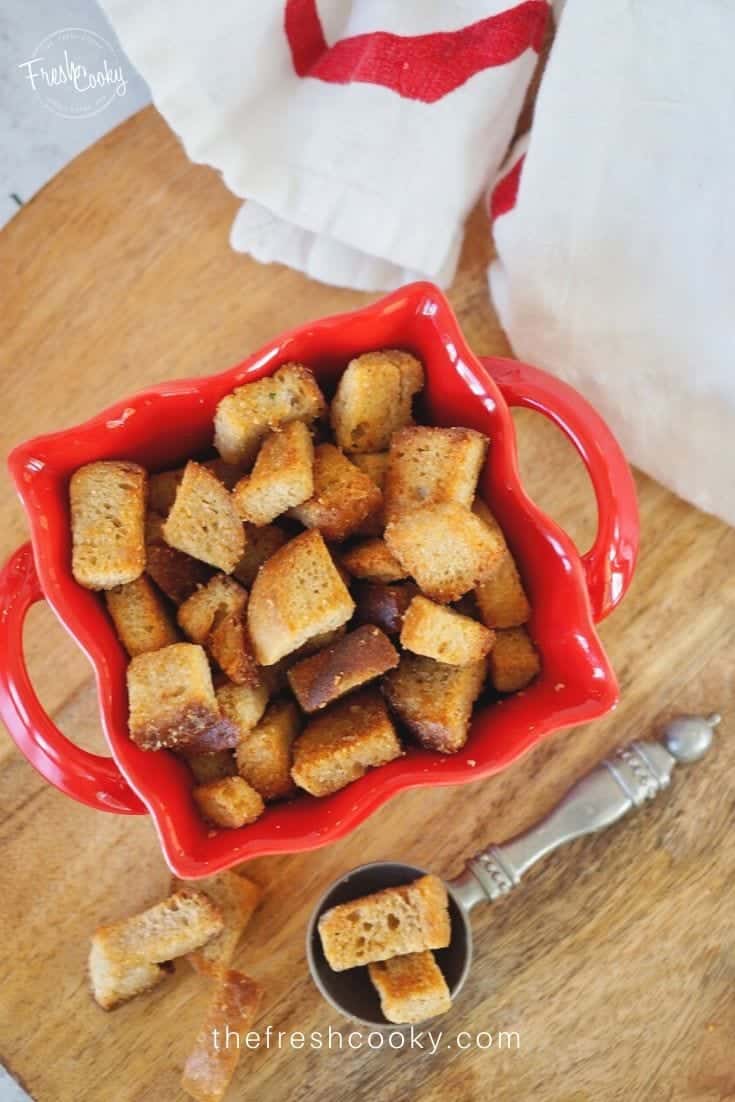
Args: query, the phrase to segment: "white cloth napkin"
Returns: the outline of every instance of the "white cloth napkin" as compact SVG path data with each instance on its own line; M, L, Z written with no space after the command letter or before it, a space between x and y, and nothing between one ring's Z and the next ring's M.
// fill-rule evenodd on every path
M455 270L466 216L493 177L506 152L537 57L550 9L546 0L230 0L204 6L197 0L100 0L129 55L150 86L155 104L180 138L190 159L218 168L231 191L248 200L233 224L231 245L262 261L282 261L326 282L368 290L390 289L420 275L447 285Z
M735 64L735 4L730 0L567 0L536 104L533 129L512 151L492 196L497 257L490 270L491 295L516 354L565 378L593 402L616 432L630 460L698 506L735 524Z

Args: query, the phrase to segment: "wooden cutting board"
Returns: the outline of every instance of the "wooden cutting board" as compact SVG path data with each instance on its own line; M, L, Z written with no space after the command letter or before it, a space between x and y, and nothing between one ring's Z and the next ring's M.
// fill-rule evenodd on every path
M263 982L268 992L260 1024L287 1033L351 1029L320 999L307 974L302 936L312 903L331 879L361 861L393 857L454 875L467 856L526 827L551 808L570 784L608 751L635 736L649 736L674 712L720 710L725 717L710 759L676 775L670 792L601 836L574 844L533 871L515 896L473 913L477 955L470 981L453 1011L440 1022L445 1034L437 1052L358 1049L273 1046L244 1054L229 1098L342 1100L492 1099L496 1102L605 1102L612 1099L703 1102L735 1100L735 730L735 532L638 475L644 543L632 591L600 631L622 684L622 703L607 720L552 737L504 774L468 787L403 793L348 838L318 853L256 860L246 870L267 892L236 962ZM212 171L191 165L152 108L129 121L74 162L23 210L1 235L3 451L31 435L70 425L129 392L164 379L222 370L280 331L311 318L359 305L370 296L325 287L279 266L265 267L229 251L228 230L238 205ZM179 1073L207 997L202 982L184 967L155 992L106 1015L91 1002L84 977L89 934L96 925L143 907L166 892L167 874L148 820L95 813L52 790L33 772L3 733L0 748L0 915L3 933L0 1008L0 1058L38 1102L147 1102L181 1099ZM63 730L85 747L102 750L90 669L46 608L35 608L25 632L28 660L41 698ZM559 434L535 414L518 416L523 476L533 496L586 548L594 532L595 506L581 466ZM489 303L485 277L490 248L484 216L473 215L451 299L472 347L480 354L509 353ZM5 475L0 510L3 557L27 536L24 519ZM498 1047L500 1030L519 1032L521 1049ZM480 1033L480 1047L458 1048L458 1032Z

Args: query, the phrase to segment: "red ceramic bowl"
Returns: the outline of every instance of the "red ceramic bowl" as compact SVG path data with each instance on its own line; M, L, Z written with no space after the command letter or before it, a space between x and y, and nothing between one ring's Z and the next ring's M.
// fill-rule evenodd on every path
M410 787L472 782L503 769L550 732L599 717L615 705L619 688L594 627L621 599L631 579L637 551L638 525L634 486L625 459L607 427L584 400L561 381L513 360L479 359L470 352L445 297L430 283L415 283L362 310L314 322L277 339L233 369L214 376L162 385L120 402L84 424L22 444L10 456L9 467L29 518L32 539L11 557L0 576L0 714L18 747L48 782L91 807L118 813L151 813L168 864L180 877L199 878L259 855L309 850L344 836L394 794ZM471 427L490 435L491 447L479 489L504 528L534 608L529 628L542 656L542 674L527 691L476 712L467 746L451 758L412 746L403 758L380 768L326 799L302 795L287 803L271 805L255 824L236 830L210 831L193 806L189 770L173 754L144 752L131 741L127 733L126 658L99 596L76 584L70 569L69 477L78 466L99 459L135 460L153 471L174 466L211 446L213 413L219 400L236 386L268 374L288 360L304 361L328 387L355 354L392 345L413 350L425 364L427 377L420 419L430 423ZM97 680L101 718L112 758L98 756L74 746L45 714L30 683L23 657L22 628L28 607L44 598L91 661ZM511 405L534 408L552 419L574 444L590 472L598 502L599 530L591 550L581 557L567 535L529 500L519 482Z

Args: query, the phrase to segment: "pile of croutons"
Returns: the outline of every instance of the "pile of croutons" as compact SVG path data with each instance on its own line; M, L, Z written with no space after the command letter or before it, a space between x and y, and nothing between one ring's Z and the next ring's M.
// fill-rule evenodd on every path
M497 694L522 690L539 672L539 659L525 627L530 606L501 529L475 491L489 441L476 430L415 425L412 406L425 381L422 364L409 352L389 350L359 355L344 370L329 407L309 368L290 362L266 378L240 386L218 403L214 423L215 458L189 462L181 469L149 474L136 463L100 461L76 470L70 485L74 577L84 586L104 591L110 615L131 659L128 672L131 738L144 750L172 750L186 758L194 777L193 795L203 815L213 826L238 828L259 818L267 802L292 797L300 790L323 797L402 754L404 736L434 751L453 754L466 744L474 704L486 687Z

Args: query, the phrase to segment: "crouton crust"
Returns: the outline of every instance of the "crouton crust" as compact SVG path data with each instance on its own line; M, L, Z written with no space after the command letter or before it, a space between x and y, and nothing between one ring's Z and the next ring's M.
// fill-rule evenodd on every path
M382 494L372 479L357 467L334 445L325 443L315 447L313 468L314 494L300 505L291 509L289 515L300 521L305 527L319 529L327 540L342 541L358 530L362 524L382 507Z
M480 433L466 428L448 428L428 426L412 426L395 433L391 440L384 488L386 521L390 521L421 506L446 502L455 502L469 508L472 504L479 475L486 454L488 439Z
M365 774L368 768L384 764L400 756L403 751L380 695L376 690L366 689L340 700L311 721L295 743L292 777L299 786L314 796L329 795Z
M316 712L358 687L372 680L398 665L398 654L385 634L375 625L365 625L354 630L324 649L294 665L288 672L289 683L302 709L308 713Z
M262 441L269 431L296 420L310 424L326 412L326 402L310 370L302 364L288 363L280 367L273 375L239 387L220 401L214 419L214 443L224 461L246 469L252 464Z
M423 387L424 377L422 365L414 356L405 351L389 349L360 355L349 363L340 380L330 411L331 422L337 442L344 451L351 453L371 453L383 451L388 447L392 433L410 422L413 396Z
M385 528L385 543L426 596L442 604L457 600L479 583L491 576L503 554L503 543L474 513L464 506L451 502L424 506L402 515Z
M243 525L237 515L231 494L209 469L191 460L186 466L174 503L162 527L163 537L168 544L227 573L231 573L243 555L245 548L245 535Z
M451 933L447 891L442 881L434 875L425 875L408 884L389 888L334 906L320 916L318 930L326 959L332 969L338 971L414 952L443 948L449 944Z
M77 582L88 589L107 589L133 581L140 576L146 565L144 526L147 486L147 472L138 464L122 461L100 461L88 464L75 471L70 480L69 492L72 536L72 572Z
M302 533L287 543L266 561L260 569L251 590L247 611L248 626L256 657L261 665L270 666L286 655L296 650L314 636L340 627L349 620L354 610L354 603L319 532L315 530Z

